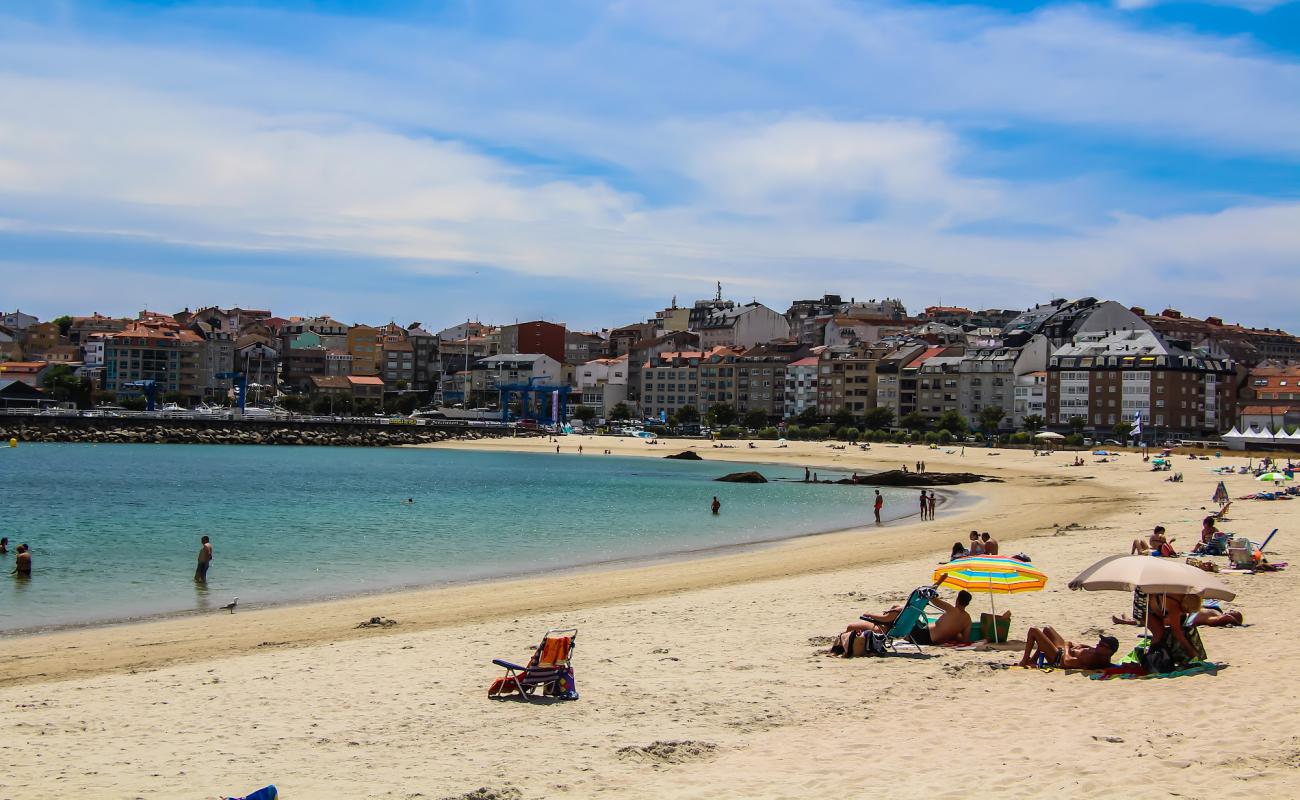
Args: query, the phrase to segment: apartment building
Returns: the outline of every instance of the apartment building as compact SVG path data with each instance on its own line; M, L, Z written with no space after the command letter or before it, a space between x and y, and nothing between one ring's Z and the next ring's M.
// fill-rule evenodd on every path
M510 354L544 354L557 363L565 363L566 353L566 326L559 324L539 320L502 326L500 332L499 353Z
M353 374L361 376L378 376L381 366L381 334L378 328L358 323L347 329L345 339L347 352L352 355Z
M812 355L790 363L786 366L785 377L785 395L784 416L787 418L801 414L809 408L820 413L818 401L819 355Z
M626 402L628 391L628 356L622 356L611 359L594 359L576 366L574 378L580 405L593 408L601 419L609 419L615 405Z
M1227 360L1208 357L1165 342L1151 330L1087 333L1053 352L1048 365L1047 406L1049 425L1068 425L1072 417L1083 417L1089 430L1104 431L1141 413L1145 426L1174 433L1200 434L1222 431L1234 420L1236 404L1231 379L1235 367Z
M958 412L974 427L979 426L984 408L997 407L1003 412L998 429L1011 429L1015 412L1015 390L1018 376L1044 370L1050 353L1050 346L1046 337L1035 333L1027 339L1020 338L1020 346L1006 346L967 348L960 364Z
M823 416L829 416L841 410L846 410L858 416L877 405L879 375L877 369L882 359L892 351L892 347L882 344L859 343L851 346L826 347L820 351L816 389L818 411Z
M704 318L694 329L699 333L701 349L706 352L718 347L747 349L775 340L789 338L790 325L785 316L757 302L753 302L741 306L719 310Z
M673 415L683 406L690 405L699 408L700 400L700 372L704 354L698 351L669 351L655 353L642 365L640 399L641 414L647 418ZM713 366L713 394L716 399L717 366Z
M1038 416L1045 425L1048 418L1047 409L1047 372L1043 370L1016 376L1015 380L1012 419L1012 426L1018 430L1023 429L1026 416Z

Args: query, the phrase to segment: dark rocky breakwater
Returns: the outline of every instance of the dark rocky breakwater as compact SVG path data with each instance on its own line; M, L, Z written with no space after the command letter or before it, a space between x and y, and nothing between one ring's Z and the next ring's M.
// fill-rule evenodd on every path
M343 446L393 446L432 443L451 440L473 440L517 435L514 430L460 426L427 426L400 424L389 425L341 422L297 422L289 420L223 420L44 417L34 416L0 418L0 442L14 438L22 442L240 444ZM518 435L530 435L520 430Z

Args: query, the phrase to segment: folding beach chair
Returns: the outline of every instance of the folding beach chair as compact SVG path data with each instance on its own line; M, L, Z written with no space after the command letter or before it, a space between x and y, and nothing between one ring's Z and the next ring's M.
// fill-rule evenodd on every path
M547 631L525 667L495 658L493 663L506 669L505 676L494 681L488 692L489 698L517 692L526 700L532 701L532 695L540 686L543 695L565 699L578 699L571 659L577 633L577 628Z
M918 625L926 625L925 611L930 599L935 593L934 587L924 586L916 589L911 593L905 606L890 628L884 635L886 648L897 652L896 642L902 641L917 647L918 653L922 650L912 637ZM868 616L863 615L862 619L870 621Z

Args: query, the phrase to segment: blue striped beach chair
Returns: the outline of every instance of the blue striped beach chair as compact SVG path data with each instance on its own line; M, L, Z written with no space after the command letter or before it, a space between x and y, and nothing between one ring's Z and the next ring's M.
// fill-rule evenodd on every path
M571 659L578 630L574 628L547 631L527 664L522 666L500 659L494 659L493 663L506 669L506 675L494 681L488 692L489 697L499 697L517 692L526 700L531 701L535 692L540 688L543 695L563 699L579 699Z

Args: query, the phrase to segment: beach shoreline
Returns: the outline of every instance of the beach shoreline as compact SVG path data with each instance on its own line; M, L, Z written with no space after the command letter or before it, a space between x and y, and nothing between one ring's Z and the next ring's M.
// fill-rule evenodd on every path
M1227 673L1172 680L1095 682L1076 675L1007 669L1019 657L1014 643L982 652L927 648L920 656L843 660L819 655L828 638L865 611L879 611L924 582L969 529L991 530L1007 553L1025 550L1050 577L1045 591L996 600L1012 612L1013 640L1029 625L1051 624L1075 642L1109 631L1128 645L1136 631L1108 623L1130 603L1123 593L1070 592L1064 585L1076 573L1161 522L1182 546L1192 538L1218 479L1207 468L1238 459L1176 462L1186 481L1172 484L1130 452L1109 463L1067 467L1073 452L1037 458L1026 452L968 449L965 454L876 444L870 454L810 443L715 450L702 443L705 459L813 465L839 471L874 471L925 458L931 472L971 471L1003 480L961 487L978 503L882 528L807 536L722 555L235 613L0 639L0 700L16 710L0 724L17 768L0 780L0 796L123 797L187 788L202 796L275 782L285 797L450 797L485 786L503 796L687 798L810 797L875 786L876 763L907 763L919 748L954 742L953 720L979 720L980 735L956 742L982 765L958 784L946 770L903 770L891 782L893 789L942 797L993 794L1006 797L1101 796L1144 784L1158 796L1285 796L1300 788L1292 763L1300 732L1289 711L1299 697L1285 677L1300 667L1300 650L1271 623L1300 611L1293 570L1267 575L1224 575L1249 625L1203 632L1211 657L1231 665ZM522 659L544 629L573 626L580 630L575 662L581 701L545 706L486 700L486 685L501 673L491 658ZM1228 529L1292 528L1294 504L1237 502ZM1239 715L1200 698L1244 684L1270 686L1268 702ZM565 437L562 452L583 442L589 458L606 449L662 457L676 446ZM399 621L393 628L356 628L377 614ZM1244 494L1252 479L1229 478L1230 494ZM521 445L517 441L477 442L483 450ZM972 612L990 610L986 595L977 597ZM111 730L115 747L94 745ZM524 735L528 748L501 746ZM545 439L523 446L555 450Z
M411 627L439 627L457 622L442 615L420 615L416 610L455 596L453 607L485 594L548 593L550 581L570 588L576 582L610 582L626 587L630 597L653 597L656 584L666 593L865 564L906 555L894 549L909 528L920 526L917 511L910 509L879 527L873 524L724 545L511 574L345 595L239 607L237 616L260 634L222 635L223 657L250 652L267 640L306 645L345 640L359 636L341 622L359 613L358 622L373 616L404 617ZM32 681L90 674L122 668L185 662L209 656L193 653L193 646L209 635L203 631L214 610L166 612L141 618L109 620L27 629L11 629L0 633L0 687ZM807 465L812 470L852 473L854 466L810 459L803 448L797 458L781 458L786 453L742 448L710 450L699 440L680 440L680 449L638 448L640 440L608 442L611 437L564 437L571 454L576 446L611 445L615 455L656 458L684 449L703 448L715 462L786 467ZM555 446L542 437L447 441L404 448L526 452L549 452ZM940 513L946 520L957 514L968 514L986 502L988 483L973 483L955 487L933 487L941 496ZM89 637L98 649L120 641L127 649L108 647L101 659L73 661L64 672L30 651L65 649L64 641ZM863 535L892 538L891 547L865 558L846 553ZM312 627L305 635L295 620L308 615L332 620L328 630ZM529 604L505 603L496 608L500 615L533 609ZM870 488L827 484L828 490L869 492ZM29 651L18 659L10 659L5 651L19 646ZM608 593L582 598L584 604L609 601ZM855 463L876 462L871 453L858 453ZM780 550L798 542L796 559ZM663 579L674 573L687 575L680 583ZM390 609L394 611L366 615L363 609ZM895 468L882 462L874 470Z

